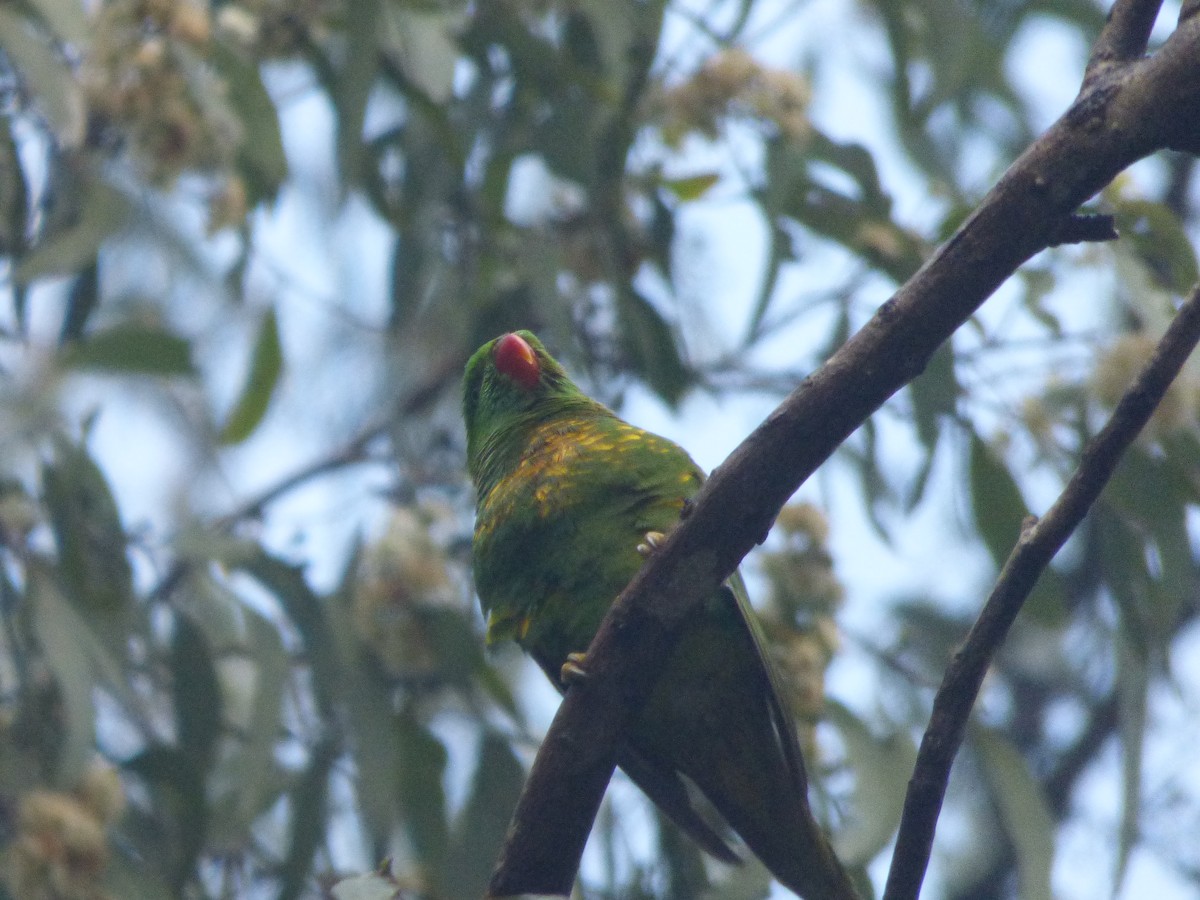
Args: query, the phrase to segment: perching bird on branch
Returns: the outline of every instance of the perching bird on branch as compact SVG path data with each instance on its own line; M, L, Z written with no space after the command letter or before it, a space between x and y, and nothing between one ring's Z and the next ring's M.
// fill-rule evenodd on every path
M469 470L478 492L473 549L474 580L487 620L487 641L514 638L560 689L587 669L582 657L609 607L642 565L656 537L670 530L704 476L683 448L629 424L581 392L533 334L523 331L504 335L479 348L467 365L464 388ZM725 862L736 862L737 855L693 807L681 776L687 776L780 882L806 898L848 898L855 894L808 805L803 760L741 578L737 575L708 599L682 636L618 756L618 763L648 796L705 850Z

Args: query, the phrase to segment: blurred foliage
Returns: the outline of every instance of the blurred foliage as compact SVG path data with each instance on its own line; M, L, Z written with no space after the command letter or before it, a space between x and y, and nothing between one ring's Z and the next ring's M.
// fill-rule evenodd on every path
M41 898L479 896L547 716L526 665L505 649L485 655L468 573L471 514L458 409L460 367L474 348L507 328L532 327L600 399L779 398L907 278L1061 105L1048 81L1074 85L1105 10L1090 0L825 4L462 0L24 0L0 6L0 250L7 293L0 332L0 897ZM848 442L806 499L788 510L766 550L750 563L813 771L814 800L859 879L889 845L934 686L1028 514L1045 508L1167 324L1175 298L1195 281L1198 191L1192 158L1154 159L1097 198L1124 234L1114 246L1055 249L1029 263L910 386ZM1056 846L1089 873L1084 894L1117 890L1136 855L1196 890L1200 796L1189 771L1200 697L1196 655L1200 369L1187 369L1095 511L1041 583L987 682L940 828L931 897L1051 897ZM770 880L757 865L720 871L619 782L601 814L580 882L583 897L764 897Z

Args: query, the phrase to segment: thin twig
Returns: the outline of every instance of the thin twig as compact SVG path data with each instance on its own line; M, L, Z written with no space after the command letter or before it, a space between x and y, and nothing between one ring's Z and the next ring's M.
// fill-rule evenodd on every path
M1116 229L1114 217L1106 214L1075 214L1063 221L1062 227L1051 237L1049 246L1053 247L1069 243L1102 242L1117 240L1119 235Z
M390 423L428 407L444 389L448 381L460 371L465 361L462 355L451 355L441 362L424 382L418 385L397 404L392 415L367 424L338 449L295 470L212 521L211 527L224 533L242 522L260 516L267 507L285 495L319 476L370 461L370 446L387 433ZM185 557L174 560L158 583L148 591L147 596L152 603L167 599L192 570L195 561Z
M245 501L216 520L213 525L220 530L226 530L241 521L258 517L268 505L316 477L369 461L368 449L373 442L387 432L389 424L386 420L369 424L363 428L339 449L299 468Z
M1200 338L1200 288L1196 289L1179 311L1147 365L1118 404L1107 424L1085 447L1078 468L1057 500L1041 519L1027 522L979 617L948 668L934 701L930 724L922 740L906 801L883 900L916 900L924 878L953 760L962 742L969 717L985 673L1037 579L1082 520L1111 477L1120 459L1150 418Z

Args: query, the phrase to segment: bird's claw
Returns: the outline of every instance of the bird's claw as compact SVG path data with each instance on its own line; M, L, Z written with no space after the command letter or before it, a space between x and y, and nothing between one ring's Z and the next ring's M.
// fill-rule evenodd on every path
M560 668L560 681L565 687L574 684L581 684L587 680L588 674L584 666L587 654L580 652L568 653L566 660Z
M644 557L649 557L665 542L665 536L662 532L656 531L649 531L644 535L643 542L637 545L637 551Z

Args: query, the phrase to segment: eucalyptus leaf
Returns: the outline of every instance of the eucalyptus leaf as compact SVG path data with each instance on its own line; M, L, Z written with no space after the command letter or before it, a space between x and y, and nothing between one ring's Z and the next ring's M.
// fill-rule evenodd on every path
M1167 204L1141 200L1122 199L1116 206L1115 215L1119 232L1130 245L1161 287L1176 293L1186 293L1200 278L1200 271L1192 241L1178 215Z
M189 754L179 748L158 744L153 744L124 763L125 770L142 778L170 816L172 826L168 833L169 851L167 858L154 861L174 887L174 893L178 893L184 884L193 877L196 864L204 846L209 826L209 809L206 801L204 777Z
M277 318L274 308L270 308L261 321L245 384L221 431L220 439L223 444L239 444L249 437L265 416L279 380L283 367L283 358Z
M290 797L290 822L287 853L280 867L280 884L277 900L295 900L308 894L308 886L315 856L324 838L329 814L328 805L329 777L338 753L336 744L332 741L323 741L313 749L307 767L302 773Z
M443 872L449 839L446 800L443 782L448 756L444 746L410 710L406 710L396 719L399 754L396 764L399 776L399 796L409 838L417 858L425 870L434 873Z
M1118 709L1122 756L1121 763L1121 810L1113 878L1113 897L1120 894L1126 875L1131 854L1139 839L1142 790L1142 779L1148 710L1149 668L1144 649L1133 645L1119 637L1116 652Z
M410 83L420 89L429 100L436 104L445 104L453 94L455 73L460 54L454 35L461 28L465 18L459 8L429 8L389 4L383 10L383 44L387 53L395 57Z
M955 357L951 344L947 343L935 351L925 371L908 385L913 407L913 416L918 438L931 457L936 449L942 420L954 415L961 390L955 371Z
M334 900L402 900L403 892L394 879L375 873L368 873L363 875L355 876L341 880L330 889Z
M1039 784L1020 753L1007 737L996 731L980 727L972 727L969 732L971 744L978 755L1006 834L1016 853L1019 884L1018 895L1024 900L1053 900L1051 873L1054 855L1054 821Z
M98 308L100 297L99 261L97 257L86 264L73 280L68 296L59 338L60 345L66 345L83 338L86 326L93 312Z
M114 497L103 473L84 447L61 438L57 443L54 459L44 464L42 470L43 492L57 546L59 571L71 599L82 610L106 617L107 621L119 630L123 630L124 616L133 600L132 574L126 553L126 538Z
M632 290L623 291L619 309L623 321L624 350L630 364L668 404L676 405L692 379L679 353L673 330L654 307L643 297Z
M19 262L15 271L15 280L22 285L40 278L72 274L92 262L105 241L124 227L132 212L129 202L119 191L93 175L83 175L73 187L77 194L79 204L77 213L70 222L51 230L40 239ZM8 7L0 6L0 20L2 20Z
M346 40L352 51L345 56L345 64L338 74L334 98L337 114L337 158L342 179L347 187L356 186L364 179L360 166L363 157L363 132L367 103L378 72L379 60L378 48L383 0L362 0L348 7Z
M485 894L492 867L502 845L514 809L525 781L525 772L507 739L488 732L483 738L467 802L457 817L448 847L443 881L447 895L455 897L477 897Z
M222 726L222 698L212 651L202 628L186 614L177 613L168 659L172 677L172 695L178 748L191 760L191 765L203 774L211 766L215 748Z
M342 693L355 768L355 791L366 832L373 844L382 845L387 841L398 817L400 794L398 760L401 753L396 711L391 691L382 678L378 665L372 665L355 631L347 582L334 597L329 614L330 626L338 651Z
M259 66L222 42L215 42L213 49L213 59L228 88L229 98L243 129L243 136L238 149L239 163L249 189L249 201L254 204L261 200L273 201L290 170L284 149L278 111L263 83Z
M141 720L143 701L133 690L125 666L125 657L116 651L125 645L114 646L102 639L94 626L62 592L54 572L40 562L31 566L28 575L31 594L36 595L31 604L35 610L40 608L53 626L55 639L61 637L60 628L72 636L73 658L86 660L90 668L90 687L101 686L112 694L130 718L136 721Z
M312 681L319 709L326 718L332 717L340 676L336 649L324 605L308 584L301 570L270 555L263 550L255 556L239 563L239 568L257 580L275 596L284 611L301 635L312 671Z
M720 181L720 173L708 172L686 177L663 179L662 184L677 199L683 202L695 201L704 197L712 187Z
M162 327L125 322L94 332L79 342L72 344L63 356L63 364L71 368L116 374L190 377L197 374L192 359L192 349L189 341Z
M8 117L0 117L0 254L18 257L25 250L27 222L29 215L29 186L24 168L12 131L13 121Z
M917 758L917 749L910 736L900 731L885 737L877 737L858 716L836 701L826 700L824 718L838 730L844 744L848 765L854 779L854 790L844 814L844 823L835 834L834 843L839 859L848 867L864 866L877 856L891 841L899 824L911 774Z
M86 50L90 44L92 27L85 4L79 0L26 0L59 41L72 45L76 51Z
M230 782L236 791L236 821L247 827L273 804L283 786L276 757L276 748L285 731L284 712L285 691L291 670L291 663L279 635L277 626L253 611L248 610L249 639L247 651L255 666L253 713L249 726L230 766L231 774Z
M82 92L66 61L40 30L20 12L18 4L2 4L0 8L0 46L28 84L29 91L53 127L62 146L72 148L79 146L83 139L86 123L86 110Z
M53 674L61 694L63 739L53 766L58 786L66 789L75 787L93 758L95 751L95 708L93 693L96 683L96 672L91 657L96 648L88 643L86 630L80 627L77 615L60 593L51 576L39 567L31 571L28 587L28 597L32 614L32 626L43 651L45 660Z
M994 451L973 431L970 438L969 467L970 494L976 528L997 567L1002 567L1016 545L1029 514L1022 492L1011 472ZM1059 625L1065 618L1064 591L1061 576L1052 568L1047 568L1040 576L1025 604L1026 613L1045 625Z

